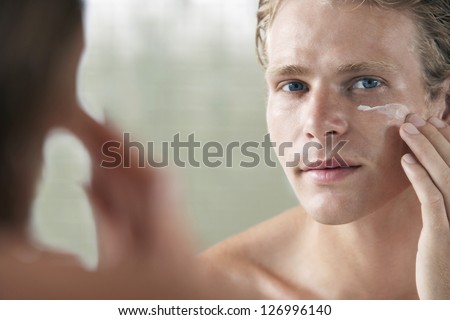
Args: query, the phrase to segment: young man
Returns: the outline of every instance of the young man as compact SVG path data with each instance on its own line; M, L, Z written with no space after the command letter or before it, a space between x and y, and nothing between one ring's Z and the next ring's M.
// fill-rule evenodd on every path
M257 43L261 61L265 68L268 87L267 123L272 140L278 146L284 142L292 143L292 149L277 149L280 162L301 204L208 250L203 257L206 262L237 283L257 289L269 298L352 299L450 299L450 129L449 125L450 51L450 5L448 0L426 1L399 1L377 0L367 1L261 0L258 15ZM340 161L330 159L331 154L319 148L310 148L309 157L292 166L295 155L308 144L324 146L330 139L336 144L347 141L339 153ZM408 106L407 116L397 120L377 111L365 112L358 110L358 105L381 106L394 103Z

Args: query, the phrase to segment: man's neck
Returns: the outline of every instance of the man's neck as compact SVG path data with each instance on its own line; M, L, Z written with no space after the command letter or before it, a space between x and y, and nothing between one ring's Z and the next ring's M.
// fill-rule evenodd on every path
M309 246L310 250L309 255L314 261L313 265L317 267L318 281L325 283L332 283L334 294L339 298L353 298L352 293L363 298L407 298L408 293L415 294L415 260L419 236L422 227L420 205L412 189L408 189L382 208L352 223L336 226L329 226L311 222L308 229L311 234L314 246Z

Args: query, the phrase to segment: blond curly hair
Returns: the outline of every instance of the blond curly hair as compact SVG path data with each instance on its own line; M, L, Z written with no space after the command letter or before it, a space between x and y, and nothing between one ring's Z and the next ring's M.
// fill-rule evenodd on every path
M366 4L378 6L387 9L406 11L410 13L417 23L418 33L418 38L416 41L416 48L421 60L423 78L424 84L428 94L427 101L433 101L442 96L443 90L448 90L442 86L443 82L450 76L450 0L444 0L356 0L328 0L331 1L352 2L358 5ZM266 44L267 34L272 24L279 7L283 0L260 0L257 13L256 46L258 60L265 69L267 67L268 61L266 50Z

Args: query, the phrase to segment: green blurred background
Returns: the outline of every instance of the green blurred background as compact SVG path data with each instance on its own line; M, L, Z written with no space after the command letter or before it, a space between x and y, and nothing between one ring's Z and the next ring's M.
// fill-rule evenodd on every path
M258 0L88 0L85 21L87 45L79 77L79 95L86 109L99 119L110 118L122 130L131 133L132 139L144 143L153 141L157 150L161 150L161 141L172 141L174 135L179 132L183 141L192 132L202 144L215 140L225 145L233 141L261 141L267 132L265 120L265 86L262 70L257 63L254 46L254 33ZM233 168L194 168L188 167L174 169L185 194L187 220L197 242L197 249L201 250L272 216L296 204L296 200L280 167L270 168L263 164L251 169L238 167L242 157L235 151ZM85 151L77 140L62 132L55 132L50 138L45 149L46 165L34 211L34 229L37 237L46 244L76 253L90 266L95 265L97 257L95 234L90 207L80 187L81 183L89 179L89 160ZM196 154L197 160L202 158L200 150Z

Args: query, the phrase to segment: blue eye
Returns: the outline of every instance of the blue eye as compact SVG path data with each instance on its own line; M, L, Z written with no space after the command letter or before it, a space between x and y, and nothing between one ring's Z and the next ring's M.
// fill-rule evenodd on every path
M286 84L282 87L283 92L284 91L291 92L295 92L302 91L306 90L306 85L301 82L290 82Z
M365 78L356 82L353 86L353 88L358 89L370 89L378 87L382 84L381 81L375 79L369 78Z

